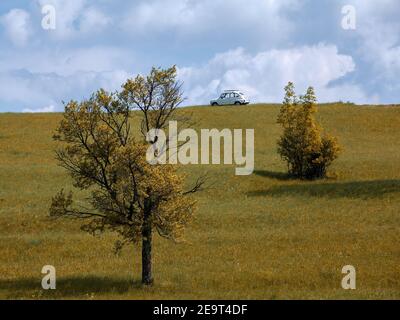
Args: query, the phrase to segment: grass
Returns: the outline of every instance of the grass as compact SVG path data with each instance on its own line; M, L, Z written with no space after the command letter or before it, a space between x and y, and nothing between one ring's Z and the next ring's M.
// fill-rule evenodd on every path
M275 105L254 105L243 107L194 107L189 109L199 121L198 128L255 128L255 173L249 177L234 176L234 166L192 166L182 168L193 178L205 171L209 171L214 187L198 195L199 212L186 233L186 243L176 244L156 237L154 251L155 286L144 289L140 284L140 248L125 248L118 257L112 253L115 235L107 234L96 238L81 232L77 222L66 220L50 221L47 216L51 197L62 187L69 189L72 181L54 160L52 134L61 118L61 114L0 114L0 299L53 299L383 299L400 299L400 293L400 129L400 107L392 107L331 104L320 106L319 119L328 132L337 136L344 150L331 169L336 178L312 182L289 179L285 173L285 166L276 154L276 141L281 131L275 122L279 107ZM57 290L45 291L41 289L42 267L48 264L55 265L57 272ZM349 291L341 289L342 267L349 264L357 268L357 289Z

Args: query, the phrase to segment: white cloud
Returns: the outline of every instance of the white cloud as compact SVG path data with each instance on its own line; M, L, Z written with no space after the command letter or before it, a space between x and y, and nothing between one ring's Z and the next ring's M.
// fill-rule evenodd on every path
M227 39L232 39L239 33L247 33L247 37L267 38L282 39L292 28L290 20L283 18L282 13L284 9L293 10L301 5L299 0L256 0L244 2L240 0L205 0L201 1L185 0L153 0L149 1L137 1L125 15L122 21L122 26L133 35L138 34L152 34L173 32L177 36L188 36L208 34L211 38L219 34L224 34Z
M107 16L102 12L98 9L94 7L91 7L84 10L80 23L79 30L82 32L98 32L100 31L111 24L112 20L111 18Z
M28 113L44 113L55 112L55 107L53 105L49 105L51 106L35 109L28 109L30 108L23 109L23 111L21 112Z
M393 25L384 23L383 24L371 22L360 31L364 37L363 48L365 57L377 68L385 71L388 77L397 77L400 71L400 23L398 23L396 28ZM398 30L398 33L393 31Z
M332 85L332 81L339 79L355 70L355 64L351 56L339 54L336 46L320 44L315 46L304 46L299 48L283 50L270 50L253 55L249 54L242 48L218 54L202 67L184 67L179 69L179 77L184 83L185 92L188 98L187 104L203 104L208 103L209 99L218 95L220 91L227 89L239 89L245 91L254 102L282 102L283 88L290 81L295 83L299 92L303 92L309 86L314 86L320 101L328 101L349 100L359 102L364 102L366 97L360 88L352 84Z
M355 32L360 36L359 49L361 55L369 64L375 74L375 78L382 82L386 82L387 84L400 89L398 78L400 71L400 22L399 18L400 12L399 0L382 0L378 2L369 0L353 0L357 15L357 27Z
M118 70L99 72L77 72L67 76L63 76L52 73L33 73L22 70L12 72L0 73L0 93L1 101L6 105L11 105L15 107L22 106L21 110L25 109L24 112L28 112L32 110L42 109L42 106L54 106L54 111L58 110L62 110L62 101L66 102L72 99L79 100L88 99L92 93L101 88L111 91L119 89L121 85L129 76L124 70Z
M24 10L18 9L13 9L6 14L0 17L0 24L4 27L7 37L11 40L14 45L19 46L24 46L27 42L31 33L30 28L30 14Z
M74 48L58 49L53 47L30 51L25 50L21 51L14 51L12 50L0 53L0 72L24 69L34 73L54 73L64 76L68 76L80 71L89 72L103 72L124 69L129 69L135 61L134 56L131 52L127 51L122 48L107 46L94 46L92 47Z

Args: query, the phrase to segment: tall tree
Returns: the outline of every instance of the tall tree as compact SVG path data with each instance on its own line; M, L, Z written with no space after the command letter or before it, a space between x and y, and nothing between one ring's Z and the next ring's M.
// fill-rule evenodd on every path
M62 190L53 197L50 212L51 217L69 217L85 220L82 229L93 234L106 231L112 231L118 233L120 237L116 244L116 249L121 249L125 244L142 242L142 283L148 285L153 282L152 269L152 239L154 230L164 238L176 240L182 237L184 229L192 216L196 206L192 194L200 189L204 182L202 178L198 179L193 188L189 190L184 189L184 178L173 165L151 165L146 159L146 152L149 146L145 139L148 131L154 128L163 129L175 115L176 109L182 101L181 85L176 81L176 67L164 70L154 68L147 77L139 76L124 83L122 92L112 93L100 90L88 100L80 102L72 101L65 106L64 116L54 136L55 140L61 142L61 147L55 152L60 165L70 173L74 182L74 187L89 194L84 204L74 203L72 192L66 193ZM131 128L132 109L139 109L143 117L140 137L135 137Z

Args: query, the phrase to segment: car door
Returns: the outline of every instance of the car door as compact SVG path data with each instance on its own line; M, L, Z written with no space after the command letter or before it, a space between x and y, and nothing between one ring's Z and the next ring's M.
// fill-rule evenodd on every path
M234 104L235 96L234 98L234 93L228 93L227 96L226 100L226 104L229 105Z
M218 100L218 104L221 105L225 105L227 100L227 95L228 94L225 93L221 94L221 95Z
M239 94L238 93L234 93L234 95L233 104L234 104L239 101L240 97L241 98Z

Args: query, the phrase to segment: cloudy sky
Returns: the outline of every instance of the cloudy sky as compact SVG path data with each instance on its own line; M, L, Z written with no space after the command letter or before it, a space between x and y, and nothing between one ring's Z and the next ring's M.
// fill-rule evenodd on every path
M360 103L400 103L400 0L166 0L0 0L0 112L62 111L62 101L87 98L95 90L101 87L110 90L117 90L125 79L139 73L147 73L152 66L166 67L176 64L179 69L179 77L184 83L186 105L206 103L223 89L240 89L246 92L253 102L281 102L283 95L283 87L289 81L293 81L300 92L310 85L315 87L320 101L350 101ZM56 10L56 30L45 30L42 26L42 7L51 4ZM355 29L343 29L342 23L348 11L342 12L344 6L353 5L356 14Z

